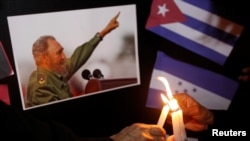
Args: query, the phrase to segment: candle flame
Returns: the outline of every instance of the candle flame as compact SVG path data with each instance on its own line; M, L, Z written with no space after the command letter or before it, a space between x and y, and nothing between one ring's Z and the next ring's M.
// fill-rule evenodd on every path
M163 94L161 94L162 101L163 101L166 105L169 101L165 95Z
M158 77L159 80L162 81L165 87L167 93L168 99L173 99L172 93L168 82L166 78L162 77Z
M180 109L180 108L176 99L171 99L173 100L170 100L168 104L169 104L169 106L172 111L176 111Z

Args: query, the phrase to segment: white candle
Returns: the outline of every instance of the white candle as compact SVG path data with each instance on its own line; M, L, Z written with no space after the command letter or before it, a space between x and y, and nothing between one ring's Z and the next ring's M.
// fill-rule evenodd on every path
M162 110L159 118L157 124L158 125L162 127L164 126L166 120L169 110L169 105L166 104L169 102L169 101L165 95L161 94L161 98L162 100L165 104Z
M169 105L172 111L173 111L171 115L172 115L172 122L173 128L174 140L177 141L186 141L186 135L185 126L183 120L183 114L181 109L180 108L176 99L172 99L169 103Z
M177 141L186 141L187 137L186 139L186 133L184 124L183 119L182 109L181 111L180 109L178 110L173 112L172 115L173 132L174 136L174 140Z
M162 110L159 118L157 124L158 125L162 127L164 126L166 120L169 110L169 106L168 105L164 105L163 109Z

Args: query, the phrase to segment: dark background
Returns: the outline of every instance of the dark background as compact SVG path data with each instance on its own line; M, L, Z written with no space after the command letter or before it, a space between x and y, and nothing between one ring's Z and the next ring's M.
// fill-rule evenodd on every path
M71 0L0 0L0 39L2 42L8 55L13 68L15 69L14 61L9 32L7 21L7 16L20 15L38 13L89 8L97 7L112 6L128 4L136 4L137 12L138 34L139 57L141 84L137 86L126 88L91 96L68 101L25 111L34 115L40 118L51 119L61 122L73 129L77 134L85 136L108 136L117 132L123 128L135 122L142 122L156 124L161 110L149 108L145 107L150 80L151 75L156 55L157 50L161 50L172 56L184 61L218 72L231 78L236 79L243 66L249 65L250 56L248 55L249 51L249 16L247 15L249 12L247 5L243 2L227 1L226 0L216 1L222 8L218 9L221 13L238 21L247 27L246 28L225 65L223 66L218 65L202 57L192 53L145 29L145 25L150 12L151 0L85 0L83 1ZM0 81L1 84L8 84L11 100L11 104L19 110L22 111L22 107L18 84L17 76L14 75L1 80Z

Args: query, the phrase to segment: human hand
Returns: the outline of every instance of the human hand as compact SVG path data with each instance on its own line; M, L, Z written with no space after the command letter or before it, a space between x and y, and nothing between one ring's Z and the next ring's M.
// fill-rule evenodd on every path
M174 141L174 135L171 135L167 137L167 141Z
M243 68L239 77L238 76L238 80L245 82L250 81L250 67L247 67Z
M106 27L100 32L99 33L101 37L104 37L105 35L113 30L119 26L119 22L117 20L120 14L120 12L118 12L110 21Z
M131 125L122 129L119 133L116 134L111 136L111 138L115 141L166 141L166 133L165 129L157 125L151 124L135 123Z
M179 93L181 94L177 94L173 95L176 100L177 100L179 105L183 112L183 116L185 127L190 130L195 131L201 131L207 129L208 125L212 124L213 122L213 113L203 106L193 98L189 95L185 93Z

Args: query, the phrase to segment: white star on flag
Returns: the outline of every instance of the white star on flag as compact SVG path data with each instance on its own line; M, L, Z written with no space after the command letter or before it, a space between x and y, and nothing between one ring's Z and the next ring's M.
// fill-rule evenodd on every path
M212 0L201 0L203 1L195 0L153 0L151 7L151 11L146 26L147 29L182 47L223 66L226 61L228 57L233 49L235 44L240 36L244 28L244 26L233 19L227 16L222 12L217 11L221 7L215 4ZM168 9L168 12L166 12L166 5Z
M166 13L166 12L170 11L166 8L166 4L165 2L162 6L158 5L158 8L159 10L157 14L161 14L164 18Z

